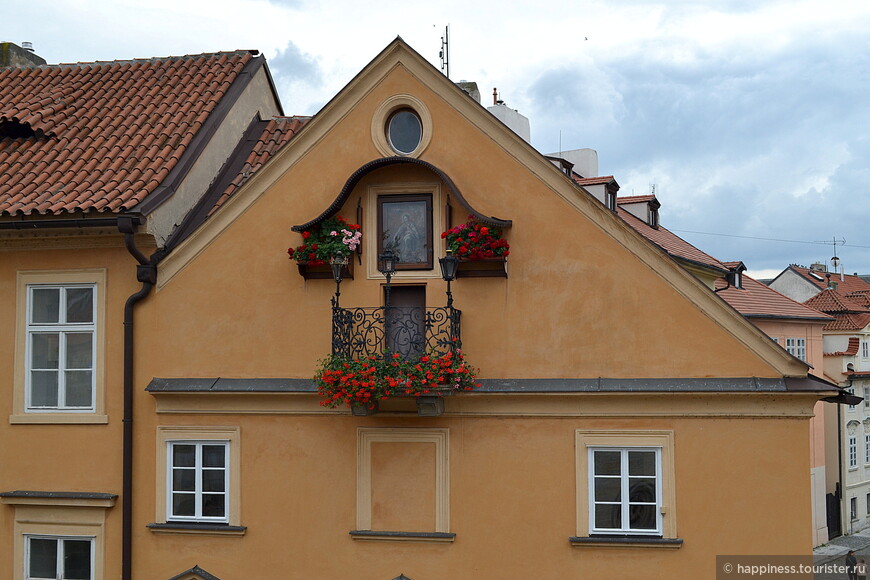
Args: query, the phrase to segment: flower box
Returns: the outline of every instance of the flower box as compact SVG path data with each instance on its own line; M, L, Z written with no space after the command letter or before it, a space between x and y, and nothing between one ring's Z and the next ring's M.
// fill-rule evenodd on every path
M473 261L469 260L460 260L456 274L457 278L468 277L500 277L507 278L507 259L503 257L493 257Z
M352 403L350 407L351 407L351 412L353 416L370 416L376 414L379 410L379 406L378 401L373 401L373 407L367 404L359 403Z
M329 263L314 265L310 265L309 262L296 262L300 275L307 280L312 279L327 279L332 280L333 278L331 267ZM353 264L354 255L351 255L346 266L342 269L342 275L343 279L353 279L354 263Z

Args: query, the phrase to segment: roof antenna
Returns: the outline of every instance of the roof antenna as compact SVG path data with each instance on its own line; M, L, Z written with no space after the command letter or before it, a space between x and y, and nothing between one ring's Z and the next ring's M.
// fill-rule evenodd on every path
M839 240L838 241L834 235L832 242L823 241L814 243L827 244L832 244L834 256L830 260L832 266L835 274L840 273L840 281L845 281L844 267L841 267L842 263L840 259L837 255L837 245L845 246L846 241L844 237Z
M441 69L446 75L449 80L449 23L445 28L444 36L441 37L441 49L439 53L439 57L441 61Z

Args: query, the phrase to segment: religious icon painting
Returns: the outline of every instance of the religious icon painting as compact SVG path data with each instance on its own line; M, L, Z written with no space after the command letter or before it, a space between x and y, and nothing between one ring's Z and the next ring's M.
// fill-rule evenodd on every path
M428 194L420 195L386 195L378 197L378 254L390 249L397 257L396 270L432 270L433 263L432 196Z

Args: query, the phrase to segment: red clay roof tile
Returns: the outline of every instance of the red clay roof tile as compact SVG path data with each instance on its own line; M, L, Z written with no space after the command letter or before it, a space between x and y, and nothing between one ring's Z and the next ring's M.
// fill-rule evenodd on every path
M618 208L617 213L625 222L642 235L668 253L675 257L680 258L724 272L730 270L723 263L695 247L663 227L653 228L645 222L622 208ZM634 196L638 197L648 197L646 196Z
M193 137L253 55L247 51L233 52L125 61L47 65L25 68L0 68L0 121L12 120L32 127L37 137L0 139L0 169L5 177L0 182L0 215L57 214L92 211L128 211L148 196L181 158Z
M866 307L859 303L852 300L838 290L830 289L825 290L805 301L804 304L820 311L832 314L847 313L862 313L868 311Z
M859 276L851 275L842 275L842 281L841 274L831 273L830 281L837 284L837 289L845 293L865 291L870 291L870 285ZM825 272L813 272L808 268L792 264L787 268L792 270L821 289L827 288L827 277Z
M241 169L224 191L209 212L209 216L213 213L265 164L269 159L289 142L309 121L310 117L295 116L291 117L275 117L268 122L254 145Z
M824 321L831 321L832 317L803 304L797 302L744 274L742 278L742 288L728 287L725 280L721 278L717 280L715 284L718 295L744 316L754 318L788 318Z
M847 350L843 351L836 352L830 353L824 353L824 356L852 356L857 355L860 343L860 338L856 337L850 337L848 343Z

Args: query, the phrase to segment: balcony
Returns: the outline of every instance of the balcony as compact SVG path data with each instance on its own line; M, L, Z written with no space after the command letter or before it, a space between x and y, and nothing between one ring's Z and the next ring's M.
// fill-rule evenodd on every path
M460 321L461 311L451 307L435 307L429 308L392 306L388 307L366 307L344 308L335 306L332 311L332 354L348 359L388 358L397 353L404 359L415 359L424 355L441 356L455 350L460 344Z
M450 255L440 259L443 279L447 282L447 303L445 307L425 307L425 287L407 287L391 302L391 277L394 272L395 257L389 250L379 257L379 270L386 276L385 305L376 307L341 307L340 302L340 288L345 258L337 257L330 262L336 285L335 295L332 299L331 355L323 360L314 378L323 406L333 407L348 403L354 415L371 415L379 410L380 401L396 397L416 399L417 413L423 416L436 416L442 414L445 408L443 396L459 391L471 390L476 387L476 370L465 361L461 348L460 322L461 311L454 309L450 283L455 277L458 260Z

